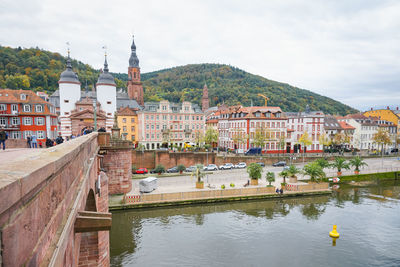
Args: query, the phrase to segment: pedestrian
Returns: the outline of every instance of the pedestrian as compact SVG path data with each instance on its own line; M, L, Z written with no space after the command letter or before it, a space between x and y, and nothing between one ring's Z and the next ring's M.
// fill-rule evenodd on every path
M31 137L31 144L32 148L37 148L37 138L35 134L34 133Z
M46 148L52 147L53 145L53 141L49 138L47 136L46 141Z
M279 194L280 192L279 188L276 188L276 193Z
M43 146L42 141L39 141L38 144L39 144L39 148L43 148Z
M5 150L5 143L8 138L8 136L6 132L4 131L3 126L0 131L0 147L2 143L3 145L3 150Z
M283 194L283 189L281 188L279 192L281 193L279 194Z
M56 141L57 144L60 144L64 142L64 139L60 136L58 136L55 141Z
M27 144L28 148L31 148L31 138L28 134L27 139Z

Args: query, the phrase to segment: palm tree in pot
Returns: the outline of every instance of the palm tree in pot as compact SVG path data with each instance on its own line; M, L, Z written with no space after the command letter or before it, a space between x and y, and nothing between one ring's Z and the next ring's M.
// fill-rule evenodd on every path
M311 182L315 182L319 177L321 179L325 177L325 173L323 170L323 169L318 162L315 161L305 165L303 169L305 174L310 176L310 177Z
M270 187L272 186L271 183L274 182L275 182L275 173L273 172L267 172L266 175L266 179L269 184L268 186Z
M204 181L203 183L202 179L205 175L204 171L203 170L203 165L201 164L197 164L195 169L193 170L192 175L193 177L194 175L197 179L196 184L196 188L201 189L205 188L204 187Z
M258 185L258 179L262 178L261 177L262 171L262 166L256 163L251 163L247 168L247 174L248 172L250 179L251 177L251 185Z
M289 177L289 182L292 183L296 183L297 181L297 174L300 174L301 172L301 170L294 165L290 165L288 169L287 168L287 172Z
M182 172L186 170L186 167L182 164L181 164L177 166L177 170L178 170L181 175L182 173Z
M368 166L368 165L361 157L357 156L349 160L350 165L354 167L355 167L354 173L357 175L360 173L360 167L364 166Z
M342 175L342 169L350 169L349 163L346 162L345 158L341 157L335 157L335 159L331 165L331 168L335 169L336 167L337 171L337 175L340 176Z

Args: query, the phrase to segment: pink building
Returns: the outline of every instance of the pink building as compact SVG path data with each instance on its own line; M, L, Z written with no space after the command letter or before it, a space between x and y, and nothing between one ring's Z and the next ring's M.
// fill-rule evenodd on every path
M144 104L143 110L138 111L139 143L143 145L148 149L157 149L163 147L168 147L172 145L183 147L185 143L200 143L205 132L205 118L204 114L199 106L190 102L174 103L165 100L158 102L148 102Z

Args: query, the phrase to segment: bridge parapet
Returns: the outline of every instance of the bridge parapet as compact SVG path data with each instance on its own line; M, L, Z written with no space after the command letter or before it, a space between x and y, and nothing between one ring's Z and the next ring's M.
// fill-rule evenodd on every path
M98 157L99 146L96 132L69 141L51 148L32 151L15 159L11 159L0 164L0 222L1 246L0 263L4 266L19 266L23 265L32 266L42 265L65 266L75 266L84 263L90 266L109 266L109 248L108 231L89 230L88 234L75 231L76 217L83 211L108 213L108 178L100 169L100 161ZM89 251L96 251L95 255L84 256L86 242L94 238L98 241L96 246ZM102 219L110 224L111 220L103 219L108 216L105 214ZM81 216L79 223L85 223ZM87 218L88 213L84 213Z

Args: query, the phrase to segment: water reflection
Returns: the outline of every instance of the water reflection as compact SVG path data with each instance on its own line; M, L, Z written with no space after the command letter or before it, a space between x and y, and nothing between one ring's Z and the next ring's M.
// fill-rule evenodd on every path
M319 224L325 213L332 214L332 208L344 210L349 210L349 205L362 206L364 202L380 203L389 201L398 205L400 197L400 187L398 182L381 183L377 186L360 187L356 186L340 186L332 195L298 198L285 198L277 200L252 201L168 208L118 212L113 213L113 225L110 233L111 249L111 266L121 266L135 263L150 252L148 248L154 249L158 245L156 241L149 242L149 240L158 240L162 238L169 241L171 246L176 246L190 254L190 258L195 256L186 251L188 242L193 238L193 234L206 236L203 238L214 238L211 248L217 245L221 238L232 240L230 246L235 247L234 244L242 242L244 238L255 238L261 234L266 234L272 240L279 240L286 237L278 235L288 230L293 235L300 235L293 226L307 229L307 225L300 223L301 219L313 222L309 225ZM249 232L247 236L236 235L235 231L244 225L244 231L250 231L254 228L254 232ZM331 246L340 246L346 243L346 239L339 241L333 238ZM293 241L315 239L314 235L309 236L297 236ZM168 260L182 261L182 255L167 255ZM291 217L296 223L285 224L285 217ZM155 253L162 258L162 250ZM305 232L315 231L315 228L309 228ZM278 223L281 230L275 230ZM182 243L181 247L175 243ZM336 209L334 214L339 214ZM271 228L271 223L276 226ZM325 243L329 240L326 236ZM264 240L261 244L266 245ZM331 224L330 220L327 225Z

